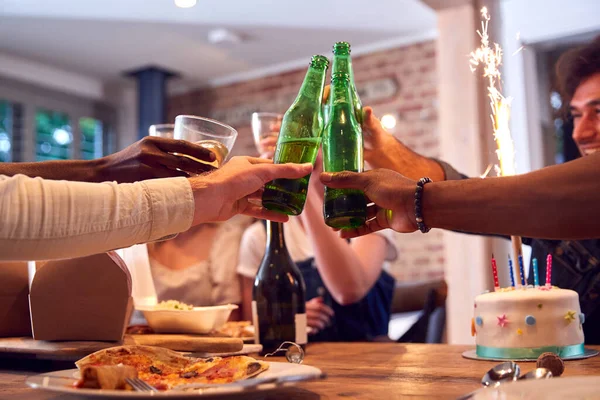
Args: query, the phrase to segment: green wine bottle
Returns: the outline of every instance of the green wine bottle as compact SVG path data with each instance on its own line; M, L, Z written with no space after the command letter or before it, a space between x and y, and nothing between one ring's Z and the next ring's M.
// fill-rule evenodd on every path
M339 172L344 171L363 172L363 141L361 129L356 119L352 105L349 75L344 73L333 74L331 88L331 106L329 122L324 130L323 145L323 158L324 172ZM367 216L367 202L363 191L352 189L334 189L325 187L324 206L324 218L327 225L336 228L354 228L364 224Z
M334 56L332 70L332 76L339 73L346 74L349 76L351 92L352 106L354 110L355 116L359 124L362 124L363 120L362 108L362 104L355 85L351 57L350 55L351 51L351 45L347 42L338 42L334 44L333 51ZM331 109L331 102L329 107Z
M284 115L278 139L274 157L274 163L314 163L321 143L321 137L324 124L322 106L322 99L326 73L329 63L325 56L315 55L312 59L303 83L296 99ZM290 215L299 215L302 211L305 203L310 175L297 179L276 179L266 184L262 197L262 205L267 209Z
M252 307L253 323L255 330L255 341L263 345L262 355L273 352L285 341L294 342L304 347L307 342L307 324L305 300L305 284L301 272L291 258L286 247L282 223L267 221L267 240L266 251L254 282Z

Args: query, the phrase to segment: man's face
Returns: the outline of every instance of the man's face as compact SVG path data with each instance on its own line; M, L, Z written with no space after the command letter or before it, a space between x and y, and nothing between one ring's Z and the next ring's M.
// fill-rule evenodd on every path
M591 154L595 152L600 152L600 73L596 73L585 80L578 86L570 103L570 109L574 124L574 128L572 136L583 156Z

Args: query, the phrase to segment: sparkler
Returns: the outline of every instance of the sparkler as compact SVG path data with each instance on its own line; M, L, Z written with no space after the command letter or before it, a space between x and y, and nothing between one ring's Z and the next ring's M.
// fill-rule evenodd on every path
M470 68L473 73L481 66L483 70L483 75L487 82L487 90L490 103L491 113L490 117L492 122L494 136L497 146L496 154L499 160L499 173L503 176L515 175L515 150L509 127L510 109L510 98L505 98L501 91L501 73L498 67L501 65L503 52L499 44L495 43L491 44L488 32L488 26L491 18L486 7L482 7L481 12L482 17L481 28L477 32L481 40L481 46L470 54ZM511 237L515 261L522 255L522 245L521 238L517 236ZM519 269L515 269L517 283L523 281L520 276Z

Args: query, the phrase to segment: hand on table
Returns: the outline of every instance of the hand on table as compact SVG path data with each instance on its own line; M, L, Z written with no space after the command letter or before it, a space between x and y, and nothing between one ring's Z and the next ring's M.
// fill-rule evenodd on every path
M110 181L116 181L120 183L132 182L149 179L182 176L188 176L188 174L200 174L214 169L212 166L195 161L189 158L170 154L175 153L185 154L204 161L211 162L215 160L215 154L209 150L187 141L148 136L121 151L104 157L98 160L98 172L99 180Z
M265 183L278 178L297 179L306 175L312 171L312 164L273 164L271 160L251 157L234 157L219 169L196 177L189 178L195 201L195 209L193 225L200 223L226 220L237 214L245 214L256 218L267 219L279 222L285 222L289 219L286 215L276 212L267 210L256 204L248 202L250 199L260 197L262 189Z
M367 221L365 225L355 229L345 229L341 231L341 237L350 238L365 235L383 229L390 228L398 232L412 232L418 229L414 216L414 194L417 183L393 171L384 169L378 169L362 173L349 172L331 173L322 173L319 178L324 185L334 188L347 188L358 189L364 192L370 202L375 203L367 207Z
M331 325L331 319L334 315L334 311L327 305L323 303L323 299L320 297L316 297L306 302L307 324L311 329L311 335L317 333L322 330Z

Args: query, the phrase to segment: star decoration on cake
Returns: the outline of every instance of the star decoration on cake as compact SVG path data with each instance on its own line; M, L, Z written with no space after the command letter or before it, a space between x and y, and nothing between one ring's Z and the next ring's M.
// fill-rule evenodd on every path
M522 335L523 333L523 332L520 328L516 330L516 334L518 335Z
M570 310L565 314L564 318L569 324L575 320L576 316L576 315L575 311Z
M497 317L498 321L498 326L503 327L504 327L508 324L508 320L505 314L501 314L503 315Z

